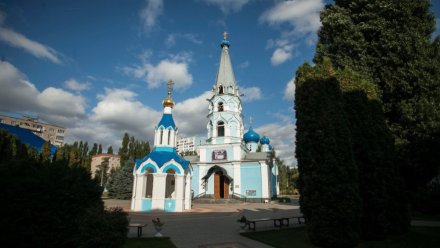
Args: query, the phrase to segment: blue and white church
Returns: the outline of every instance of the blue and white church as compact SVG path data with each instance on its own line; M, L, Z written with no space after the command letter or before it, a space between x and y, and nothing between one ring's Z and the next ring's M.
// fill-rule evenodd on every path
M234 75L230 57L230 43L225 32L221 45L220 63L214 85L212 89L213 95L208 101L207 143L198 147L198 157L187 157L191 160L192 170L192 193L195 198L205 198L226 199L230 198L243 199L247 201L264 202L277 195L279 191L278 176L278 170L272 155L272 148L267 137L262 137L251 127L245 133L243 120L241 96Z
M168 84L168 95L163 101L163 114L161 119L155 129L154 146L153 151L142 159L136 161L133 173L134 179L131 204L132 211L143 211L162 210L168 212L180 212L186 210L191 209L191 180L192 168L190 162L179 155L176 150L176 146L177 128L172 116L172 110L174 102L171 96L173 83L171 80Z

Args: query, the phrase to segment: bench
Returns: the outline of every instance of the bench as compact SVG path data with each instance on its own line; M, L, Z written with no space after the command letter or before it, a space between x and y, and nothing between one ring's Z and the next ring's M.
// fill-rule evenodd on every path
M144 227L148 226L147 225L146 223L131 223L127 226L130 227L137 227L137 237L141 237L142 235L143 226Z
M296 219L297 219L298 223L298 224L302 224L305 223L305 219L304 216L300 215L296 216L293 216L289 218ZM303 221L301 221L302 218Z
M283 226L289 226L289 218L281 217L283 218L266 218L254 219L250 219L246 220L245 225L245 226L247 225L249 230L254 230L255 232L256 227L256 223L259 222L269 221L273 221L274 225L274 227L278 227L280 228Z

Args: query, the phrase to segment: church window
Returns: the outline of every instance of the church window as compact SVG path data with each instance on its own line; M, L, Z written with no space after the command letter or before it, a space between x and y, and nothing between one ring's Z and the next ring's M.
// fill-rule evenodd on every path
M218 137L222 137L225 136L225 126L223 121L219 121L217 124L217 135Z
M170 141L171 135L171 130L168 130L168 145L171 145Z
M162 145L163 141L163 131L161 128L160 135L160 140L159 144Z
M218 105L218 111L221 112L224 110L223 102L219 102Z
M224 91L223 86L219 86L219 94L224 94Z
M152 198L153 190L154 181L154 177L152 173L154 173L153 169L151 168L147 168L146 173L146 187L145 198Z
M175 170L171 169L169 169L165 172L167 173L166 180L166 187L165 198L175 198Z

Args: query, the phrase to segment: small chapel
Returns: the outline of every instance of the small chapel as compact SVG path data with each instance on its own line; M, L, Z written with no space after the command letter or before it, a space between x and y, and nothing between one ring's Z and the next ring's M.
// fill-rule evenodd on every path
M207 140L205 144L198 147L198 156L190 158L192 167L192 193L194 198L204 198L227 199L232 198L254 202L265 202L278 195L279 189L277 165L274 160L269 138L265 136L261 136L251 127L244 133L241 95L236 82L230 57L230 43L225 32L220 46L221 50L220 61L216 78L212 90L213 94L208 100Z
M169 80L168 85L168 94L162 103L164 109L162 117L155 129L154 146L153 151L142 159L136 160L133 172L134 178L131 205L132 211L145 211L160 210L168 212L181 212L191 208L191 180L192 168L189 162L179 155L176 150L176 146L177 128L172 116L172 109L175 101L171 98L173 82Z

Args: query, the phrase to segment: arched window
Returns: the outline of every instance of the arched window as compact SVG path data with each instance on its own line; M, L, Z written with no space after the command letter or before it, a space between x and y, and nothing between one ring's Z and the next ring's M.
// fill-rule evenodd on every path
M168 130L168 143L166 144L171 145L170 141L171 137L171 130Z
M160 134L160 140L159 144L162 145L163 141L163 129L161 129Z
M151 168L147 168L146 173L146 187L145 198L152 198L153 190L154 181L154 177L152 173L154 173L153 169Z
M224 110L223 102L219 102L218 105L218 111L221 112Z
M166 187L165 198L175 198L174 194L173 194L175 191L175 170L171 169L169 169L165 172L167 173L166 180Z
M218 137L222 137L225 136L225 128L224 123L223 121L219 121L217 124L217 135Z
M223 86L219 86L219 94L224 94L224 91Z

